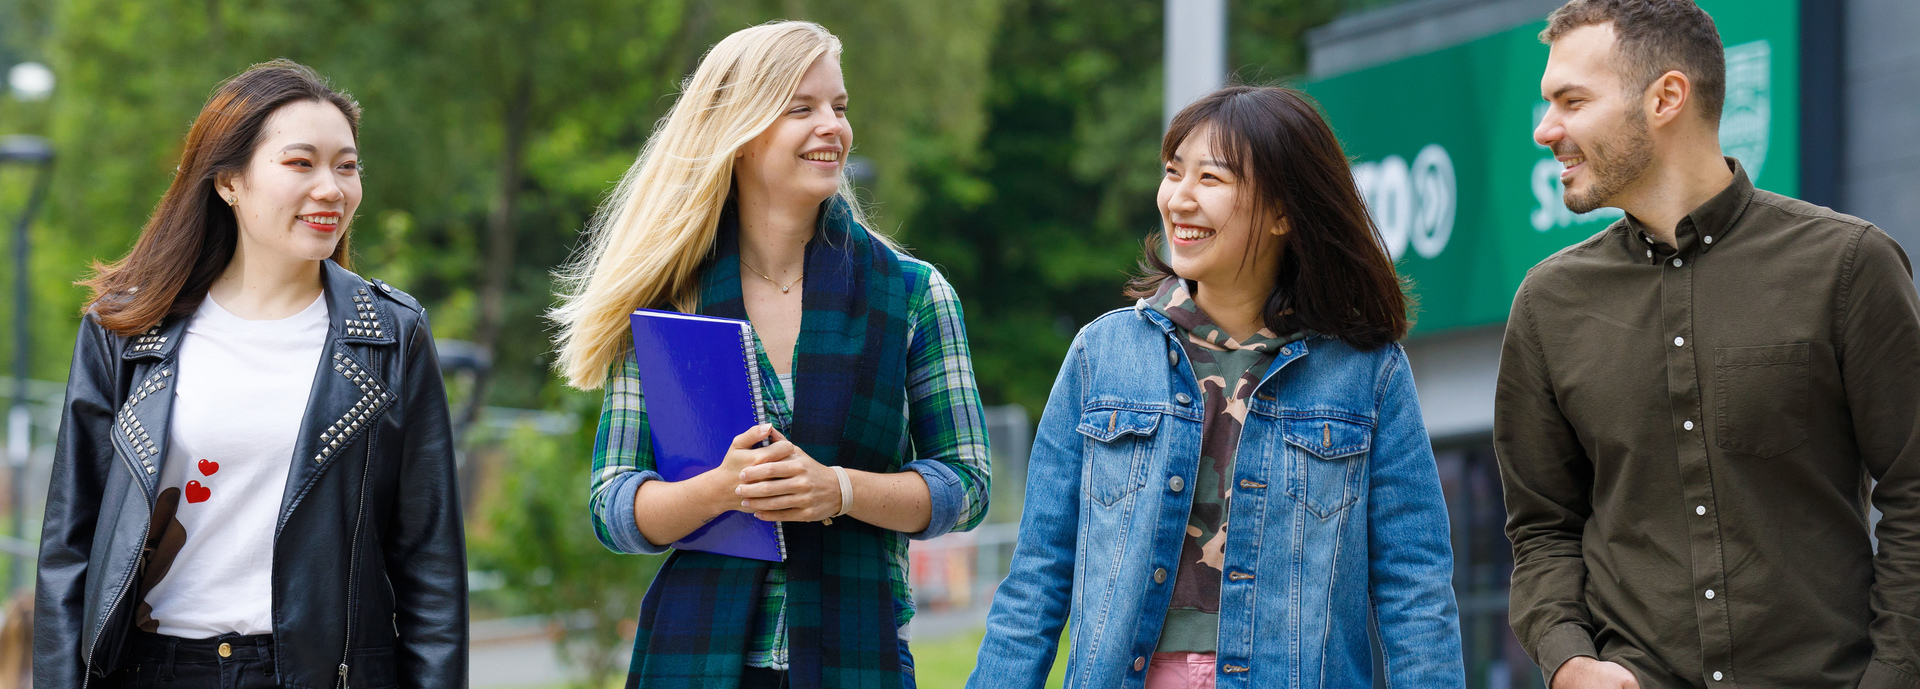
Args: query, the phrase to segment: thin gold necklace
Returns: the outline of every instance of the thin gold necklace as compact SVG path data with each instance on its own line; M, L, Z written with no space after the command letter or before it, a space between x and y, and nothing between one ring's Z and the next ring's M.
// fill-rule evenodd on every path
M801 277L797 278L792 282L783 286L777 281L748 264L743 257L739 259L740 264L752 272L778 287L782 293L789 293L791 289L804 279L804 271Z

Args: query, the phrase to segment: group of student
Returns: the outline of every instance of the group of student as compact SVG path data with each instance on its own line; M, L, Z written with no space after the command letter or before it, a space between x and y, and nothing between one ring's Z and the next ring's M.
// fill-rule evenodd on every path
M1757 189L1715 138L1726 77L1713 20L1687 0L1574 0L1550 16L1542 94L1549 105L1533 137L1561 159L1569 208L1622 207L1627 218L1537 265L1515 297L1498 381L1495 434L1514 550L1512 628L1552 687L1920 687L1920 308L1905 253L1870 223ZM970 688L1042 687L1068 625L1067 687L1314 687L1465 686L1447 511L1404 348L1412 308L1327 121L1307 97L1289 88L1228 86L1175 115L1161 145L1160 219L1125 294L1138 302L1095 319L1073 339L1036 432L1012 570L995 594ZM96 269L72 364L38 563L34 673L40 687L458 687L468 678L466 571L447 406L425 311L407 294L349 271L348 229L362 196L355 102L304 67L275 60L224 81L191 127L174 180L128 255ZM787 21L746 28L713 45L589 228L585 250L561 274L557 368L574 387L606 389L590 472L590 523L605 546L623 553L668 553L641 606L628 687L913 688L907 543L979 525L991 490L987 438L957 294L939 271L868 227L844 172L853 141L837 39L817 24ZM641 306L751 320L768 423L741 430L715 470L677 482L656 472L627 316ZM774 563L671 548L712 518L735 510L783 523L788 559Z

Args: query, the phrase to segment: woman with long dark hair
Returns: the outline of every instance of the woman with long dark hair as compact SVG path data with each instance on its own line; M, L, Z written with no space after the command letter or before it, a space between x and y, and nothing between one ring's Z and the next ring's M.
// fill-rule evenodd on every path
M467 630L464 552L445 394L425 313L409 295L348 271L347 235L362 194L357 136L360 106L302 65L276 60L255 66L220 85L190 128L176 176L130 252L83 283L93 290L76 343L44 520L36 601L34 673L41 686L316 687L465 687Z
M1041 687L1054 657L1062 625L1072 618L1067 687L1349 687L1373 685L1368 622L1377 619L1390 686L1455 687L1464 685L1445 505L1404 351L1396 342L1409 330L1407 300L1330 128L1304 95L1289 89L1236 86L1219 90L1176 115L1162 144L1161 231L1149 241L1141 275L1127 292L1138 304L1095 319L1075 338L1040 423L1029 465L1027 499L1011 573L997 591L970 687Z

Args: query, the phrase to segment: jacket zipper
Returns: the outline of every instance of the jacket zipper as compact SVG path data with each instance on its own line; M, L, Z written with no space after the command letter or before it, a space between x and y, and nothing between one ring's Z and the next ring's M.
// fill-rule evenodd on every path
M374 428L367 428L365 459L356 514L355 528L350 545L350 562L348 574L348 589L345 625L346 632L341 663L338 667L339 685L340 689L348 689L349 658L354 621L355 595L357 587L357 563L359 538L364 518L367 484L371 466L371 456L375 433Z
M104 620L110 621L120 602L126 598L134 579L142 564L141 557L137 555L133 565L124 579L121 593L109 606ZM95 657L101 640L108 632L103 623L102 628L96 633L96 637L85 658L85 669L83 676L82 689L89 687ZM127 464L141 495L146 508L145 513L151 515L153 510L145 488L144 480ZM151 530L151 516L144 521L142 536L139 541L143 552Z

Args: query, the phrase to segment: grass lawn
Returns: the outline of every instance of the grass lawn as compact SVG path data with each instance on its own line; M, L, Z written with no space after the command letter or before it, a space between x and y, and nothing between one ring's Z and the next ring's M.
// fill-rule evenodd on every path
M924 639L915 639L911 646L916 666L916 682L919 689L961 689L975 666L978 650L984 635L984 630L975 630L967 633ZM1067 645L1063 637L1046 686L1050 689L1057 689L1063 685Z

